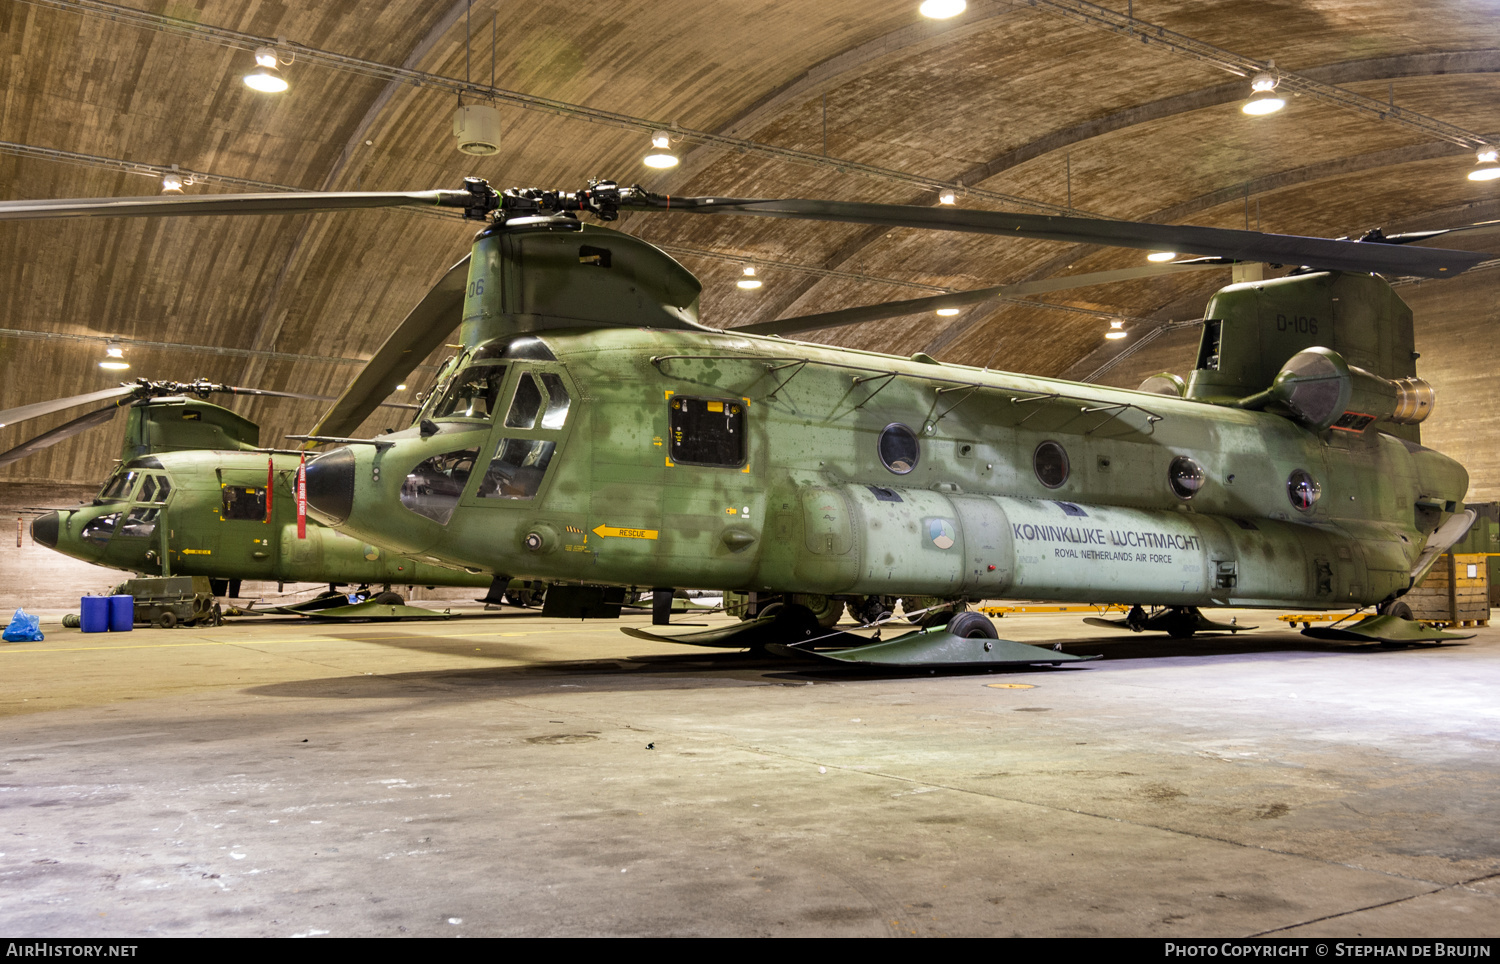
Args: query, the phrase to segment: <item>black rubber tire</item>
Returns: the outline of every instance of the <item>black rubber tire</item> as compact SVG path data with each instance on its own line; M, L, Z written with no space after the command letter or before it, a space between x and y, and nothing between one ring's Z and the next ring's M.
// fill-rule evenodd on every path
M800 642L809 638L823 634L824 628L820 626L817 614L804 606L788 603L779 606L773 617L777 629L785 634L790 642Z
M1411 608L1404 600L1396 600L1381 608L1381 615L1390 615L1407 620L1413 620L1414 618Z
M388 591L381 593L374 597L373 602L382 605L399 606L405 604L405 600L400 594L393 591Z
M171 629L176 627L178 620L175 612L169 610L165 610L159 615L155 621L156 625L164 629Z
M998 639L998 633L992 621L982 613L969 611L952 614L946 624L947 632L962 638L975 638Z
M1176 639L1185 639L1190 638L1196 633L1196 628L1187 626L1174 626L1168 628L1168 637Z

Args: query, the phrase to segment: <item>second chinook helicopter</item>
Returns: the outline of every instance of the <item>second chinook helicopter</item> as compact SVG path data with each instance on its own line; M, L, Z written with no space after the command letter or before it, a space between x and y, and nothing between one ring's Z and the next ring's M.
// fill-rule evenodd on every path
M110 404L0 456L0 464L11 462L73 433L112 420L118 405L129 404L119 463L90 504L43 513L30 527L36 542L83 561L141 574L209 577L216 595L238 596L241 581L307 582L361 586L491 586L490 576L417 561L344 535L310 520L299 537L294 486L301 453L261 449L257 424L205 399L216 392L284 396L290 393L235 388L205 382L154 382L143 379L116 389L0 412L0 422L7 424L92 401L108 400ZM527 586L510 587L512 600L526 602Z
M466 261L454 267L400 327L307 440L343 444L308 465L308 504L328 524L430 562L549 581L548 611L577 616L614 614L627 588L736 590L779 605L778 615L699 643L806 642L848 603L867 619L893 597L922 600L936 629L828 654L845 660L912 665L1048 661L1049 652L1000 641L987 618L960 611L967 599L1012 597L1134 604L1131 625L1186 634L1212 627L1201 607L1382 608L1354 631L1374 640L1411 636L1399 599L1468 526L1467 475L1458 463L1418 444L1415 428L1433 406L1432 390L1415 376L1411 313L1375 271L1447 278L1485 259L1485 254L1404 246L1399 238L1352 242L1192 227L824 201L670 198L599 181L580 191L494 191L472 178L465 191L18 202L0 206L0 217L323 210L386 204L440 203L487 222ZM1194 252L1232 261L1309 264L1294 277L1229 286L1211 299L1197 366L1188 382L1158 379L1164 393L1135 392L785 340L771 334L974 302L996 291L955 294L719 331L697 322L698 280L660 250L628 235L580 224L577 211L611 220L622 207L705 215L760 215L966 231ZM370 440L346 437L460 319L462 348L410 428Z

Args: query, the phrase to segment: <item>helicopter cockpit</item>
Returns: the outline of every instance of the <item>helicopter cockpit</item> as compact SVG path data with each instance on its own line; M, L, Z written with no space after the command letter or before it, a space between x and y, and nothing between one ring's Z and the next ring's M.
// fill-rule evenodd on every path
M447 378L441 378L417 420L498 423L492 439L465 438L466 446L426 458L407 473L399 496L405 508L445 525L480 463L481 453L490 453L473 498L530 500L538 494L565 428L573 397L552 351L538 338L528 335L482 346L455 361ZM458 423L450 431L462 431L469 427Z
M93 503L96 507L120 504L119 511L100 512L86 521L78 536L85 543L102 550L113 538L148 538L155 534L158 519L173 491L172 482L155 459L139 459L122 466L105 481Z

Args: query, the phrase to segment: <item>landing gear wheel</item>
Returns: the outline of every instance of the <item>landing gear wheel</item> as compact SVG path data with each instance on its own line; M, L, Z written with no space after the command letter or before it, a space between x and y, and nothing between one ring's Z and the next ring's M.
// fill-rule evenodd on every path
M545 587L538 583L527 583L521 586L507 589L504 596L506 603L521 608L529 608L542 604L545 592Z
M790 642L801 642L815 636L821 635L823 631L818 614L804 606L790 603L777 605L773 619L777 630ZM761 611L766 612L770 607Z
M849 614L863 625L870 625L885 618L889 618L895 609L897 601L894 597L875 596L856 597L848 603Z
M1395 600L1376 608L1379 615L1387 615L1406 620L1415 620L1410 605L1401 600Z
M371 601L381 605L397 606L404 605L405 601L400 594L393 591L385 591L374 597Z
M1165 629L1170 637L1176 639L1184 639L1192 637L1197 630L1200 615L1196 609L1192 608L1173 609L1169 615Z
M991 620L980 612L966 612L952 614L946 625L947 632L962 638L975 638L998 639L998 633Z

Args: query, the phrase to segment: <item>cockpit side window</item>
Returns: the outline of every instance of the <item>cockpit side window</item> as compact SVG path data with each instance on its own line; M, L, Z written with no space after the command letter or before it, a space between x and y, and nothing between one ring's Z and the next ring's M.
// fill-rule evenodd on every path
M157 522L161 509L157 507L136 507L128 515L118 534L122 538L142 538L152 536L156 530Z
M505 420L505 426L509 428L530 429L534 427L542 400L542 395L531 372L523 372L518 379L513 401Z
M553 373L542 373L540 377L546 390L548 400L541 427L545 430L561 429L565 423L570 406L570 396L560 377Z
M490 419L495 414L507 367L503 365L481 365L471 367L457 375L433 411L432 418L463 418Z
M83 529L80 535L83 540L101 546L109 541L120 518L121 513L116 512L96 517L89 521Z

